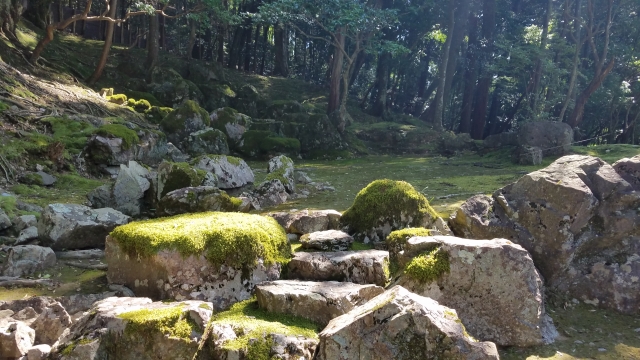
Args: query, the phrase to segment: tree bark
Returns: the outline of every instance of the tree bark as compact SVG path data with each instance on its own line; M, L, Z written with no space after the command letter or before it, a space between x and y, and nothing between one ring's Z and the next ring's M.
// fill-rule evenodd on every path
M273 75L287 77L289 73L288 62L287 37L287 32L283 24L276 24L274 28L275 57L275 61Z
M94 85L98 81L101 76L108 59L113 39L115 23L108 21L106 31L106 36L101 55L98 61L96 68L91 76L89 77L88 82L90 85ZM107 15L111 18L115 18L117 7L118 0L110 0L109 5L108 11Z
M340 47L344 48L345 42L345 37L342 32L344 30L337 32L336 37L339 46L334 46L333 57L331 68L330 83L330 87L327 113L331 114L338 110L340 105L340 83L344 59L344 54Z
M482 74L476 89L476 98L474 110L472 117L471 137L476 140L482 140L485 126L490 87L492 82L492 75L487 68L491 57L493 41L493 35L496 22L495 18L496 14L496 0L485 0L483 4L483 14L482 35L486 44L482 50Z
M478 44L477 41L477 25L478 19L476 14L471 14L469 18L469 36L467 54L467 66L465 72L465 84L463 92L463 98L461 108L461 116L458 131L460 133L470 133L471 129L471 118L473 103L474 92L476 87L477 73L477 55L476 53Z
M387 52L383 52L379 58L376 71L375 94L372 107L370 113L374 116L382 116L387 108L387 94L388 84L392 55Z
M576 45L572 62L572 69L571 73L566 97L559 115L559 120L564 122L564 116L569 104L573 94L577 77L580 54L583 42L581 36L581 26L580 22L581 12L581 0L576 0L575 14L574 19L574 23L575 33L574 38Z
M147 56L143 67L147 70L146 82L151 84L152 80L152 75L154 68L156 65L159 52L159 25L158 16L155 14L149 16L149 32L147 36Z
M195 45L196 39L196 35L197 25L195 20L194 19L190 19L190 30L187 48L186 55L187 59L192 59L193 57L193 50Z
M592 79L590 83L580 94L577 99L573 110L568 119L567 123L573 128L577 127L582 121L584 113L584 108L590 96L599 88L606 77L611 71L615 64L615 59L611 59L611 60L607 66L602 72L598 74Z
M552 8L552 0L548 0L543 23L540 47L540 53L537 58L534 70L532 91L531 92L532 96L531 101L531 110L533 119L537 120L539 116L538 103L541 96L539 89L543 70L542 67L542 62L543 54L545 53L548 40L548 30Z

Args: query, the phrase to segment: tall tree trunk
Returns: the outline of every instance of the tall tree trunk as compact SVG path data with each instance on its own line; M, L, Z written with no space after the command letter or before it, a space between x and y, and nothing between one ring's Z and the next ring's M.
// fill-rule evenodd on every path
M187 48L186 53L186 57L189 59L193 58L193 51L195 44L196 40L197 28L197 24L195 20L193 19L189 19L190 25L190 30Z
M443 99L445 103L450 103L450 94L454 76L456 72L457 62L460 48L464 39L467 28L467 20L470 10L469 0L459 0L454 19L452 39L450 46L443 95Z
M476 93L475 108L472 117L471 137L476 140L482 140L483 136L486 119L489 92L492 81L492 73L488 70L488 66L492 52L493 44L493 35L496 22L496 0L485 0L483 4L483 15L482 34L485 44L482 50L482 62L481 60L482 73L476 89Z
M374 116L382 116L387 108L387 94L389 75L392 56L389 52L383 52L379 58L376 71L375 94L372 107L370 113Z
M275 61L273 75L287 77L289 73L288 60L288 53L287 44L288 40L285 25L281 24L276 24L274 28Z
M94 85L98 81L101 76L108 59L113 39L115 23L111 22L107 22L106 27L106 36L101 55L98 61L96 68L91 76L89 77L88 82L90 85ZM118 0L110 0L109 4L108 15L111 18L115 18L117 8Z
M344 59L344 53L338 46L334 46L333 58L331 66L330 87L327 113L331 114L338 110L340 105L340 84ZM345 41L345 37L340 30L336 35L339 46L344 49Z
M443 114L444 92L448 62L455 25L455 16L456 4L455 0L449 0L449 7L450 5L449 13L448 30L446 40L442 52L441 62L439 66L439 72L438 76L439 80L435 98L433 104L427 112L423 115L422 119L432 124L434 128L439 130L443 128L442 122Z
M467 66L465 72L465 83L463 93L463 98L461 108L461 115L458 129L459 133L470 133L471 129L471 118L473 103L473 99L476 86L477 74L477 36L477 25L478 19L476 14L471 14L469 18L469 36L467 54Z
M571 73L566 97L559 115L559 121L564 121L564 116L574 92L577 77L580 54L583 43L581 35L581 24L580 20L581 16L581 0L576 0L575 9L574 22L575 36L574 34L575 47L574 54L572 62L572 69Z
M262 55L259 72L260 75L264 75L265 71L265 65L267 54L267 47L268 39L269 25L264 25L263 29L262 40Z
M149 32L147 36L147 56L143 67L147 70L146 82L151 84L152 80L152 76L155 65L156 66L159 53L159 22L158 15L154 14L149 17Z
M534 120L537 120L539 116L538 103L541 96L539 89L543 70L542 67L543 58L545 53L548 40L548 30L552 8L552 0L548 0L543 23L540 47L540 53L537 58L534 70L532 91L531 106L532 115Z

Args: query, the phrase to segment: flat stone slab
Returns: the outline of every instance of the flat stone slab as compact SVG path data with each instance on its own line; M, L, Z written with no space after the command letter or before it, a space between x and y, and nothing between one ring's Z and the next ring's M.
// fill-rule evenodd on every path
M354 251L320 252L312 253L298 252L290 262L288 274L290 279L295 279L317 281L346 281L361 284L374 284L380 286L384 286L390 281L389 264L389 252L380 250L366 250L364 251Z
M340 230L325 230L303 235L300 239L303 248L308 249L315 249L325 251L346 251L354 240L352 236Z
M341 215L341 213L335 210L300 210L302 211L288 212L279 212L267 214L267 215L272 217L289 233L301 235L315 232L335 229L339 229L340 225L339 222Z
M332 319L346 313L370 300L376 296L384 292L384 288L374 285L362 285L346 282L329 281L325 282L316 282L292 280L279 280L270 282L264 282L256 287L256 295L259 306L270 312L283 313L303 317L325 326Z

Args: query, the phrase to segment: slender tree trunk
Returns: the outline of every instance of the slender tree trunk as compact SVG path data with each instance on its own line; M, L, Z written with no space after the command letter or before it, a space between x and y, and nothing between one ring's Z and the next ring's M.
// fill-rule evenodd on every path
M463 93L463 97L461 109L461 115L459 127L458 129L459 133L470 133L471 129L471 118L473 103L474 92L476 87L477 73L476 57L477 45L477 23L478 19L476 14L471 14L469 18L469 36L467 54L467 66L465 72L465 83Z
M372 107L370 113L374 116L382 116L387 108L387 92L392 55L387 52L383 52L379 58L376 71L375 94Z
M575 33L574 38L576 45L572 62L572 69L571 73L566 97L559 115L559 120L564 122L564 116L574 92L577 77L580 54L583 42L581 36L581 25L580 21L581 13L581 0L576 0L574 22Z
M111 22L107 22L106 27L106 36L102 52L95 70L91 76L89 77L88 82L90 85L94 85L98 81L101 76L108 59L113 39L115 23ZM115 19L118 1L118 0L110 0L108 12L108 16Z
M147 36L147 56L144 65L145 69L147 69L147 73L146 82L151 84L152 80L152 74L155 66L156 66L159 53L159 24L158 15L154 14L149 17L149 32Z
M493 35L496 22L495 18L496 12L496 0L485 0L483 6L483 16L482 35L486 43L482 52L482 75L478 83L476 90L476 94L475 109L472 115L472 119L471 138L478 140L482 140L485 126L489 93L493 75L487 68L491 57L493 41Z
M330 87L327 113L331 114L338 110L340 105L340 83L342 72L344 58L344 54L338 46L334 46L333 57L331 68L330 83ZM341 30L336 35L340 47L344 48L345 42L345 38Z
M470 10L469 0L460 0L457 7L454 20L452 39L450 46L446 72L445 85L444 83L443 98L445 103L450 103L450 94L454 76L456 72L457 63L459 54L459 50L464 39L467 28L467 20Z
M273 75L287 77L289 73L288 58L287 41L288 43L286 27L282 24L276 24L274 28L275 61Z
M196 20L192 19L188 22L190 22L190 30L187 48L186 53L186 57L189 59L193 58L193 51L195 44L196 40L197 28Z
M538 103L541 96L539 88L540 88L540 83L543 71L542 66L542 59L545 53L548 40L548 30L552 8L552 0L548 0L543 23L540 47L540 54L536 62L534 71L533 80L531 104L531 108L533 119L537 120L539 116Z
M267 56L267 47L268 39L269 25L265 25L263 28L262 49L262 55L260 67L259 72L260 75L264 75L265 71L265 64Z

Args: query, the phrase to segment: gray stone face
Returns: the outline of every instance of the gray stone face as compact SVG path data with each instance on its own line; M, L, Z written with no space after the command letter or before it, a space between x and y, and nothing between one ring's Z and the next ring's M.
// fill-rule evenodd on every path
M165 195L158 203L156 213L159 216L169 216L187 213L214 211L237 211L239 208L232 203L229 196L223 191L215 187L209 186L201 186L199 187L191 187L175 190Z
M163 250L152 256L141 261L131 258L121 249L116 240L108 236L105 249L106 261L109 265L107 275L108 283L126 285L138 296L147 296L155 299L196 300L212 301L214 310L224 309L239 301L249 299L256 285L264 281L270 281L278 279L280 275L281 267L278 263L266 266L260 260L255 267L246 269L234 268L223 265L215 268L203 255L185 257L175 250Z
M543 282L528 252L520 246L504 239L484 240L470 240L446 236L434 236L432 237L414 237L408 240L396 259L400 266L404 266L417 256L436 248L445 253L449 263L449 271L442 274L436 279L424 282L415 279L405 273L395 283L417 294L434 299L442 305L456 309L468 332L478 339L490 341L502 346L517 346L522 347L551 343L558 335L552 322L545 311Z
M57 180L55 177L42 171L39 171L34 174L39 175L42 180L42 185L45 186L50 186L54 184Z
M58 345L53 348L52 355L66 359L104 359L102 358L129 360L148 359L173 359L186 360L191 359L196 352L206 325L212 314L212 308L210 303L199 301L190 301L169 303L153 302L148 298L109 297L94 304L93 308L77 321L70 330L61 337ZM130 322L125 318L127 313L134 311L145 310L151 313L179 309L182 316L195 325L189 339L171 337L159 330L143 332L129 332L126 336L122 336ZM71 344L76 345L70 353L63 354L63 350ZM114 346L116 341L123 346ZM81 338L85 341L78 342Z
M190 134L186 142L186 151L193 156L196 156L206 154L229 154L229 147L227 143L226 136L222 131L208 127Z
M127 149L123 144L123 140L119 138L112 138L96 135L90 138L87 143L87 160L92 163L98 165L104 165L117 166L122 164L126 164L130 161L138 161L144 164L153 166L158 164L168 153L167 141L165 137L155 132L147 130L139 130L138 135L140 140L137 144L133 144Z
M384 286L390 281L389 274L389 254L387 251L375 250L359 251L319 252L310 253L300 252L294 254L294 258L290 261L288 275L290 279L295 279L317 281L346 281L361 284L375 284L379 286Z
M26 277L35 273L55 266L56 262L56 258L55 254L51 248L44 247L33 245L22 245L10 248L6 263L3 269L2 274L6 276Z
M363 359L377 360L396 359L467 359L472 360L499 359L495 344L488 342L477 342L467 336L455 310L443 306L431 299L414 294L399 286L396 286L366 303L337 318L333 319L320 334L320 341L315 359L320 360L340 360Z
M106 236L117 226L126 224L130 221L130 217L110 208L94 209L81 205L73 204L51 204L46 207L38 223L38 230L41 242L50 245L53 250L69 250L93 248L103 248Z
M252 122L250 117L244 114L239 113L233 109L229 108L219 108L210 113L210 117L211 125L223 129L227 136L234 146L241 146L240 142L242 141L244 134L250 126Z
M294 167L293 161L289 158L283 155L279 155L270 159L268 163L268 166L267 170L268 174L274 174L284 185L287 192L291 194L295 192Z
M542 149L538 147L530 146L525 145L518 148L518 163L522 165L538 165L542 163L543 153Z
M20 232L17 239L16 238L16 243L19 244L25 243L30 241L38 239L38 230L37 226L31 226L21 231Z
M0 210L0 230L3 230L8 228L12 226L12 222L11 221L5 212L1 209Z
M291 280L278 280L276 281L262 283L256 287L256 296L260 307L270 312L283 313L306 318L325 326L331 319L346 313L370 300L374 297L384 292L384 288L373 285L362 285L346 282L314 282Z
M35 342L39 344L44 344L53 345L67 328L71 326L72 323L71 318L65 309L61 304L56 302L48 306L35 320L30 327L35 330Z
M21 231L31 226L37 226L37 218L33 215L21 215L23 216L18 216L13 219L13 227L15 231Z
M632 158L625 158L618 161L612 165L616 172L626 181L632 186L635 191L640 191L640 154Z
M280 180L274 179L276 180L266 181L257 186L256 189L248 193L244 193L243 196L247 197L251 203L252 207L257 210L279 205L285 203L289 196Z
M327 230L323 231L315 232L303 235L300 239L303 248L308 249L315 249L325 251L347 251L354 240L349 234L339 230Z
M530 252L548 287L553 289L555 294L567 294L602 307L615 309L619 311L637 313L640 308L640 298L634 295L635 280L640 276L633 264L640 249L640 215L637 210L640 206L640 193L612 167L600 159L588 156L572 155L560 158L548 167L526 175L517 181L495 192L492 197L478 196L469 199L450 219L450 224L457 235L475 239L505 238L521 245ZM605 271L592 273L594 266ZM624 267L628 272L619 272ZM616 279L615 283L605 279ZM600 263L605 266L595 266Z
M266 215L273 217L288 233L291 233L301 235L318 231L335 230L339 229L340 225L339 222L341 215L341 213L335 210L300 210L302 211L290 212L284 212L270 213Z
M13 321L15 322L0 323L0 354L8 359L16 359L26 355L28 350L33 346L35 338L35 331L20 321Z
M569 153L571 149L571 144L573 141L573 130L568 124L560 122L534 121L525 123L519 128L518 135L518 144L521 146L541 147L544 156L557 155L563 155Z
M222 189L230 189L239 188L253 183L255 179L253 172L247 163L243 160L235 157L231 162L228 156L206 156L206 155L199 158L194 167L213 173L218 177L218 187Z
M176 162L185 162L189 159L189 155L185 154L179 149L174 145L172 143L168 143L167 150L168 148L167 154L166 156L169 161Z
M140 214L142 210L142 201L146 192L150 187L150 181L151 175L149 171L134 161L129 161L128 165L121 164L115 183L111 186L105 184L97 188L87 195L93 207L100 208L109 207L130 216L136 216Z
M51 351L51 346L50 346L46 344L42 344L34 346L28 350L27 355L27 360L46 360Z

